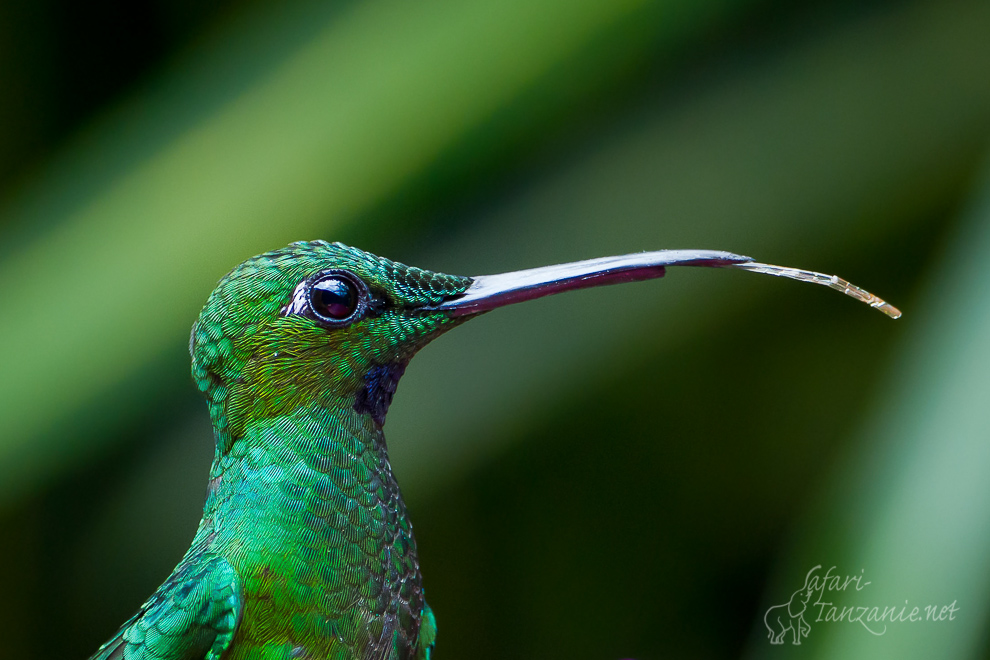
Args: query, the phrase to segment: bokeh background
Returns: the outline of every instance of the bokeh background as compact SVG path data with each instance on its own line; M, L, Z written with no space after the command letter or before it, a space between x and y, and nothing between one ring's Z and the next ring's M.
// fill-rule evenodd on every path
M458 1L164 0L4 0L0 16L0 658L86 658L158 586L187 547L199 518L213 445L206 410L188 378L187 331L219 276L248 256L300 239L336 239L412 264L453 273L480 274L647 249L688 247L732 250L767 261L838 273L890 300L906 313L897 323L828 290L739 272L675 270L663 280L574 293L500 310L462 327L424 350L408 369L387 422L392 459L416 525L428 599L440 620L436 658L974 658L990 651L990 269L990 4L982 0L540 0ZM816 563L871 581L866 591L836 596L837 605L958 604L955 621L893 624L879 637L852 623L815 623L801 646L770 647L762 617L769 606L787 601Z

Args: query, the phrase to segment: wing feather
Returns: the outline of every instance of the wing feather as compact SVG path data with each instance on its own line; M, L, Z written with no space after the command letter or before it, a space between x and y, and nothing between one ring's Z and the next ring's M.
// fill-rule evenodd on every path
M235 571L225 559L215 555L200 555L185 559L170 577L117 633L92 656L89 660L215 660L230 645L243 609L240 582Z

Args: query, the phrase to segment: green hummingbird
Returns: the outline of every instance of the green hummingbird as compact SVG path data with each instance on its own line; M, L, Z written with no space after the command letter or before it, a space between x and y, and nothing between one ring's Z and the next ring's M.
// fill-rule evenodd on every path
M429 660L436 639L437 623L425 597L413 529L388 458L383 425L398 382L413 355L433 339L470 318L502 306L568 290L661 277L669 266L731 267L811 281L843 290L896 318L900 312L883 301L833 276L757 263L746 257L719 251L677 250L638 253L495 275L471 277L449 275L407 266L339 243L298 242L244 261L218 283L193 327L189 344L194 382L207 399L216 445L203 515L190 548L166 581L91 659L96 660L346 660Z

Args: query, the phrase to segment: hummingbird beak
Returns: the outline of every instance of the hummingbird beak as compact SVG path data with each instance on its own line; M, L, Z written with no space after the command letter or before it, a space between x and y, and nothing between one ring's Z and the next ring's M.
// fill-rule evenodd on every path
M452 316L477 314L508 305L571 290L659 278L664 276L668 266L687 266L717 268L736 268L824 285L841 291L883 312L894 319L902 314L892 305L836 276L755 262L749 257L721 251L701 250L663 250L601 258L492 275L475 276L470 286L462 293L431 308L446 311Z

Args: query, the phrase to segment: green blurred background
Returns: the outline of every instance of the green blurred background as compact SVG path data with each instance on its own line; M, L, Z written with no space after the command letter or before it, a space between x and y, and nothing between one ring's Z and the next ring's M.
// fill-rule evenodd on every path
M213 446L206 411L188 376L187 331L217 279L243 258L297 239L336 239L418 266L455 273L480 274L647 249L712 248L749 254L760 260L838 273L892 301L906 312L896 323L833 292L746 273L676 270L663 280L575 293L500 310L447 335L412 361L388 419L390 451L416 526L428 598L439 619L437 658L973 658L990 651L990 276L983 264L990 248L990 2L948 0L656 0L344 1L136 0L132 3L5 0L0 9L0 658L85 658L155 589L185 550L198 521ZM786 601L816 563L871 580L867 591L838 597L838 605L958 604L956 621L896 624L876 637L855 624L816 623L801 646L770 647L762 617L769 606Z

